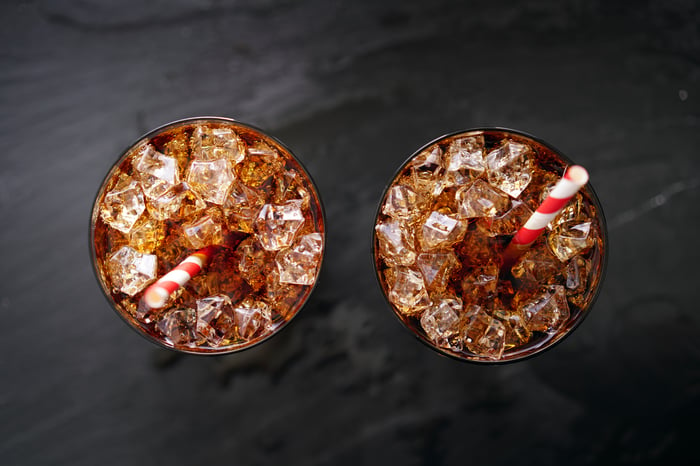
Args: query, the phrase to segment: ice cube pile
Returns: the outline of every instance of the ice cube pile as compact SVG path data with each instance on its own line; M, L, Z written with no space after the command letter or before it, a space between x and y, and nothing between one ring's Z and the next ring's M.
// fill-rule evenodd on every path
M293 156L278 143L257 130L227 120L196 120L169 126L134 146L112 170L99 193L93 213L93 233L96 270L104 290L113 300L118 311L139 329L168 346L195 352L229 352L251 345L274 332L295 315L307 297L318 276L324 244L324 228L320 203L312 182ZM163 309L149 309L141 300L144 290L195 250L212 245L217 246L216 252L204 270L174 294Z
M500 254L513 236L543 200L564 172L567 164L549 148L523 135L501 131L473 131L446 137L432 144L406 163L387 190L376 219L374 244L375 260L380 282L393 309L407 326L445 353L470 360L505 360L518 357L560 338L586 309L600 278L603 250L601 221L589 189L584 187L549 225L545 233L506 271Z

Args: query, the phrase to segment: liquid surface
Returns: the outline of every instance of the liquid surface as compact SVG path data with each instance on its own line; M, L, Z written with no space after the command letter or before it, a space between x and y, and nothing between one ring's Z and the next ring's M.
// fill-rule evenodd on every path
M595 196L588 185L578 192L534 243L512 264L505 265L501 254L516 232L537 208L564 173L567 163L546 146L523 135L496 130L467 132L446 137L427 147L405 164L385 192L375 225L374 248L375 262L381 286L395 313L418 337L439 351L455 357L477 361L504 361L520 359L549 346L563 337L582 319L596 295L604 262L604 228Z
M207 353L231 352L254 345L277 331L296 314L307 298L318 276L324 245L324 226L319 198L308 175L292 155L276 141L257 130L232 121L211 119L186 121L168 126L136 143L111 170L97 196L92 217L94 264L101 286L123 318L139 331L163 345L188 352ZM208 248L211 256L204 268L170 297L164 307L154 310L142 300L146 288L201 248Z

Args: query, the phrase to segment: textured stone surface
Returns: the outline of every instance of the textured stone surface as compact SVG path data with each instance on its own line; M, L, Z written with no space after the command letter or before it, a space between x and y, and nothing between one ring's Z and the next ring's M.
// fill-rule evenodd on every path
M0 271L0 311L9 324L0 330L3 347L0 452L4 464L194 464L228 461L235 456L240 464L461 464L465 460L487 464L696 464L695 414L700 408L700 328L696 292L700 249L692 247L700 221L700 167L696 151L700 144L700 12L694 0L632 2L572 1L513 2L509 7L487 1L302 2L112 2L61 0L53 2L6 2L0 8L0 78L1 125L0 212L4 221L0 240L5 262ZM127 329L110 310L91 273L86 237L87 219L96 190L120 151L144 132L171 120L201 114L227 115L259 126L280 138L298 155L319 186L327 214L327 247L320 280L306 307L284 332L257 348L219 359L181 356L156 348ZM500 367L479 367L442 358L417 342L395 320L377 286L369 258L371 231L380 195L396 169L416 148L446 132L485 124L522 129L544 139L587 168L607 215L611 250L607 278L594 311L569 339L536 359Z

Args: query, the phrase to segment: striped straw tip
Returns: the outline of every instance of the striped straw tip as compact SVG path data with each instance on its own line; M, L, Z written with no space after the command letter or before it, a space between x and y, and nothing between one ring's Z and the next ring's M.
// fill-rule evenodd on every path
M162 308L166 303L169 297L169 293L165 290L157 286L152 286L145 292L144 296L144 300L145 304L151 308L156 309Z
M578 185L581 186L585 185L589 181L589 176L587 171L584 167L577 165L569 167L565 175L566 178Z

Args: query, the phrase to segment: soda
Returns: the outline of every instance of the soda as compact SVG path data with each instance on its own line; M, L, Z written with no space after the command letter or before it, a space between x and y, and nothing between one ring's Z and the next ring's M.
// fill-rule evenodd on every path
M402 166L384 193L375 222L373 253L379 283L394 313L418 338L442 354L473 362L503 362L519 360L536 354L550 347L572 331L588 313L598 293L606 263L606 232L602 209L590 184L583 187L549 225L542 235L512 263L504 263L503 253L512 238L547 196L570 163L561 153L533 137L513 130L495 129L475 129L447 135L424 146Z
M278 331L295 316L308 297L317 279L323 254L325 237L321 203L311 178L291 152L279 142L256 128L226 118L194 118L168 124L144 136L125 152L109 172L97 194L91 217L91 254L99 284L116 311L134 329L151 340L166 347L189 353L227 353L251 347ZM143 296L148 287L202 247L211 253L203 269L171 295L163 308L154 308L144 303Z

